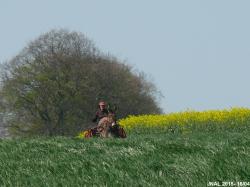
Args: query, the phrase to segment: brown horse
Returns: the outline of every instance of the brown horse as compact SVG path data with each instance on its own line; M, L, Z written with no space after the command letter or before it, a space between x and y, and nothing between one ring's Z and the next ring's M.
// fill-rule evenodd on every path
M126 134L123 128L118 125L116 121L115 115L113 112L109 112L108 116L101 119L98 124L97 127L87 130L86 135L85 133L85 138L91 137L93 136L97 136L105 138L112 137L126 138Z
M111 130L112 126L114 126L116 123L115 117L114 113L109 113L107 117L103 117L99 122L97 127L97 131L100 133L100 137L104 137L105 138L109 137L113 137Z

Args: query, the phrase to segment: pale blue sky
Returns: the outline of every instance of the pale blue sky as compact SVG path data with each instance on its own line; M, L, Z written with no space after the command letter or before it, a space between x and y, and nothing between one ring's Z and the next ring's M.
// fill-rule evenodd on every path
M9 59L18 53L29 41L33 40L41 34L55 28L66 28L70 30L82 32L92 39L101 50L112 54L132 65L137 69L146 72L165 97L161 101L161 105L165 112L174 112L189 109L199 110L228 108L235 106L250 107L250 88L247 82L250 78L250 26L249 22L250 16L250 1L244 0L156 0L62 0L1 0L0 5L0 61L2 62Z

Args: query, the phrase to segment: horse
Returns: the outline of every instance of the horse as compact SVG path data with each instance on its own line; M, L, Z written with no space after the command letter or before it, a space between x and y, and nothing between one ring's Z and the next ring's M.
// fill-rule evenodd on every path
M109 112L107 117L103 117L99 122L97 126L97 127L87 130L84 136L86 138L92 137L95 136L105 138L115 137L120 138L126 138L126 134L124 130L121 126L117 124L114 112L109 111Z

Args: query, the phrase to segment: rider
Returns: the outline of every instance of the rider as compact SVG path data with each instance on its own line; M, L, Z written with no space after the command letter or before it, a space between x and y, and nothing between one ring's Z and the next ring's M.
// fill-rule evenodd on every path
M107 117L109 112L108 111L106 108L106 103L104 101L100 101L98 105L98 110L96 112L95 116L92 120L92 122L94 122L98 124L100 120L104 117Z

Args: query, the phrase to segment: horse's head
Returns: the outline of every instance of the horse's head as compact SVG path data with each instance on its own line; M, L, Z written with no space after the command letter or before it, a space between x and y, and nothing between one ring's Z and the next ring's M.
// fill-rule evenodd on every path
M100 137L112 137L112 135L111 130L112 126L116 125L115 113L114 115L114 113L109 111L108 115L107 116L107 117L102 118L99 123L97 129L100 133Z
M115 125L116 121L115 115L114 112L109 111L107 118L108 118L108 122L111 124L113 125L111 126Z

